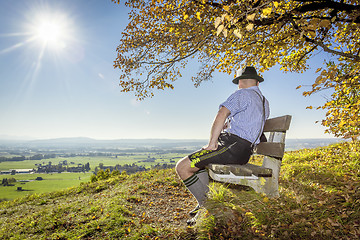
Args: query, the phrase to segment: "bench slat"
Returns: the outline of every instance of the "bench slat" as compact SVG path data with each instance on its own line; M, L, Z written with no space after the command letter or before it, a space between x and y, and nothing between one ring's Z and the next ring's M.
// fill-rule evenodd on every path
M257 154L261 154L264 155L278 158L282 158L284 154L285 146L285 144L284 143L272 142L262 142L257 145L256 152Z
M283 116L270 119L267 120L264 127L264 132L284 132L288 130L290 125L291 120L291 116L289 115L285 115Z
M215 174L225 175L229 175L231 171L231 173L236 176L250 176L254 175L257 177L271 177L272 175L272 169L263 167L247 163L249 164L242 165L228 164L230 165L213 164L209 164L208 168L212 170Z
M227 164L229 165L213 164L209 164L209 167L214 173L219 174L225 174L227 175L234 170L233 165ZM238 169L235 171L239 174L236 175L247 176L251 176L252 172L250 170L246 169ZM242 166L240 165L235 165L238 166Z
M231 165L231 171L234 175L241 176L241 172L243 171L247 171L258 177L271 177L272 175L272 169L268 168L265 168L257 165L251 164L247 163L249 164L241 165ZM242 171L240 170L239 172L239 169L242 169Z

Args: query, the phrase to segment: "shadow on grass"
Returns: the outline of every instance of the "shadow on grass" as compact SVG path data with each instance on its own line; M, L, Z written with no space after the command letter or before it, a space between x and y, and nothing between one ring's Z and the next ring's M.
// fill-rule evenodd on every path
M22 192L32 192L36 190L24 189L18 189L15 191Z

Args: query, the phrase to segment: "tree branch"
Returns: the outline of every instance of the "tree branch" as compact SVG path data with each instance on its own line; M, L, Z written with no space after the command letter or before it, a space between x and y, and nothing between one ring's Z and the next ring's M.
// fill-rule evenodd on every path
M360 9L360 5L354 5L348 4L341 2L337 2L329 0L296 0L294 1L304 3L308 3L310 4L305 4L300 6L299 8L295 9L301 13L305 13L306 12L319 10L328 8L329 9L333 9L339 11L347 11L345 12L359 11Z

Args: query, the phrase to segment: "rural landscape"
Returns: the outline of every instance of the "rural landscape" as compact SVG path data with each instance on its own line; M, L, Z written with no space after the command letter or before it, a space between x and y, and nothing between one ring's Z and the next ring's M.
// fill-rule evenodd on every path
M213 182L206 207L198 224L190 228L186 226L187 213L197 204L177 177L173 168L175 162L187 152L192 151L188 147L191 142L171 143L171 149L161 150L154 145L146 149L99 152L89 151L75 149L65 154L60 148L50 150L58 157L38 160L4 161L0 163L1 168L30 168L36 164L42 166L50 161L55 165L67 161L69 167L90 164L90 171L68 172L30 173L1 174L2 179L7 178L10 186L0 186L3 201L0 205L0 235L5 239L197 239L296 239L300 237L306 239L358 239L360 235L360 180L360 146L358 141L333 143L328 146L287 151L284 157L280 178L280 197L275 199L256 193L251 188ZM142 166L145 170L135 171L126 171L106 170L106 166ZM41 148L42 153L50 154L46 148ZM253 157L252 162L259 164L258 159ZM94 176L95 168L99 169L98 174ZM2 148L2 154L8 150ZM41 154L38 149L34 154Z
M98 140L86 138L68 138L66 139L58 139L23 141L0 140L0 177L2 184L0 187L0 201L8 200L36 193L42 193L79 185L80 183L90 181L91 175L95 174L100 170L106 171L108 168L110 172L116 170L130 174L141 171L146 171L154 168L159 169L174 168L176 162L184 156L200 148L206 144L206 140L150 140ZM304 139L293 140L289 139L287 145L287 150L298 149L306 147L311 148L327 145L333 142L340 141L335 139Z
M24 141L1 141L0 146L0 178L2 178L2 186L0 186L0 200L11 200L17 197L35 193L42 193L78 185L82 182L90 181L91 175L95 174L100 170L106 171L107 169L111 172L115 170L130 174L155 168L159 169L170 168L174 168L175 164L179 159L204 145L206 141L200 140L118 140L102 141L84 138L70 138L68 139L59 139Z

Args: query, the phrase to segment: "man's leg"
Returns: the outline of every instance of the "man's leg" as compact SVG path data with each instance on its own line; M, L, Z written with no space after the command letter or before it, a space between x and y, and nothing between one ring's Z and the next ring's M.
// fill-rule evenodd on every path
M204 185L205 189L205 191L206 195L209 191L209 176L207 170L205 168L200 170L195 173L198 177L201 183ZM193 217L197 214L201 207L199 204L194 208L194 209L189 212L189 215Z
M201 182L206 186L210 185L209 184L209 176L207 171L204 167L204 169L202 169L196 172L197 175Z
M203 184L200 180L197 174L196 174L200 169L196 167L191 167L191 162L189 158L185 157L178 162L175 169L178 175L182 180L187 188L193 195L196 199L198 203L199 206L202 206L206 199L206 195L208 191L208 186Z

